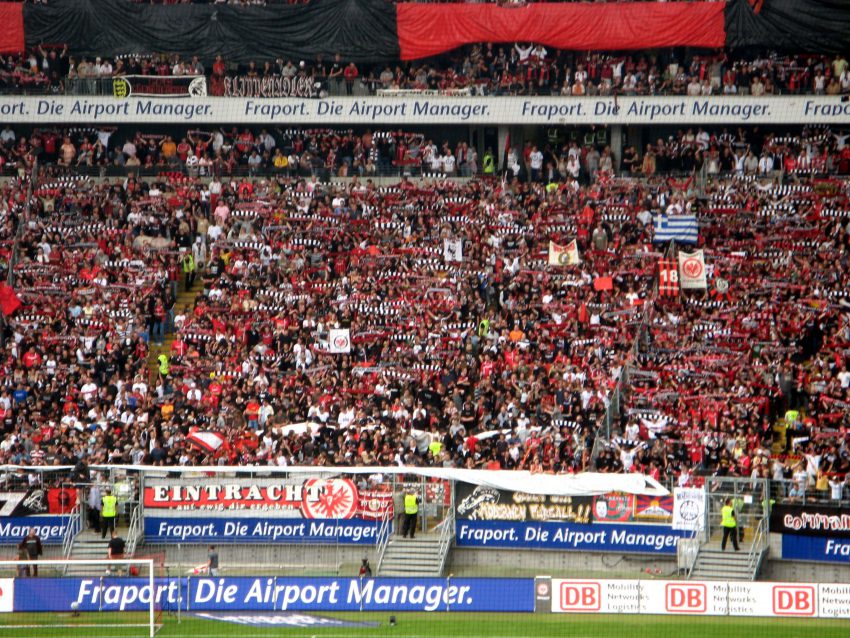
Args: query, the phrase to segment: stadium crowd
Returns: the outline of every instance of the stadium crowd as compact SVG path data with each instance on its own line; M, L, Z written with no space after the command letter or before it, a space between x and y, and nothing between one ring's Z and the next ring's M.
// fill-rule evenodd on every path
M283 93L301 96L309 86L308 96L376 93L380 91L435 91L449 94L590 96L595 95L748 95L797 94L842 95L850 94L850 69L845 55L793 55L767 51L757 54L691 50L668 50L651 53L555 51L534 43L507 45L480 43L431 59L409 62L357 64L338 55L329 60L258 60L243 64L229 63L219 55L213 60L201 60L196 56L184 59L175 54L126 55L117 57L80 57L63 45L41 46L21 54L0 56L0 90L6 93L93 94L113 95L112 77L134 75L157 76L206 76L210 95L239 96L248 92L260 93L263 80L283 79L293 81Z
M338 183L310 170L200 179L180 161L166 161L157 177L92 180L74 175L77 134L122 156L139 141L104 142L105 131L61 131L62 144L49 150L38 133L7 142L24 167L37 155L43 169L26 212L26 178L4 185L2 246L20 246L12 265L16 298L5 294L6 323L0 463L59 464L92 463L332 465L393 464L526 469L536 472L637 471L684 482L696 474L793 476L803 491L822 489L848 472L850 393L847 266L850 232L847 179L835 174L841 164L798 161L845 151L844 135L820 129L779 137L751 130L686 132L655 145L704 156L733 154L738 160L710 172L707 159L689 165L684 177L669 163L637 175L617 172L609 149L594 143L543 152L533 145L508 154L506 172L462 182L444 175L445 161L431 174L377 187L366 175ZM696 213L709 276L707 290L664 295L657 284L659 259L676 257L673 246L652 243L655 214ZM338 132L292 131L292 139L333 149ZM748 170L746 158L792 148L766 171ZM331 353L330 330L349 329L350 352ZM349 134L349 143L369 147L380 133ZM181 289L190 291L189 301L176 302Z

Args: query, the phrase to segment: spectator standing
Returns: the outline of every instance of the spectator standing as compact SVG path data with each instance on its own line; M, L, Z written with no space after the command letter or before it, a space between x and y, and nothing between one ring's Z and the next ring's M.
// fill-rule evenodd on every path
M102 494L99 486L95 484L90 489L87 503L88 507L88 515L89 527L99 534L101 525Z
M26 536L19 546L19 550L26 550L27 560L38 560L43 553L43 549L41 539L35 532L34 528L30 527ZM32 564L29 571L34 577L38 577L38 564ZM23 554L21 551L19 556Z
M219 573L219 554L214 544L209 547L207 567L210 577L217 577Z

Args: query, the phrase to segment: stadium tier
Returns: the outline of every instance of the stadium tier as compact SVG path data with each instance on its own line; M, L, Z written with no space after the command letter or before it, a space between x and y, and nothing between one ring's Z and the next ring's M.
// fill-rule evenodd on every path
M395 3L378 0L311 0L307 2L162 2L49 0L0 6L0 636L313 636L516 638L575 636L845 636L850 628L850 288L850 66L847 61L850 12L827 0L729 0L725 2Z

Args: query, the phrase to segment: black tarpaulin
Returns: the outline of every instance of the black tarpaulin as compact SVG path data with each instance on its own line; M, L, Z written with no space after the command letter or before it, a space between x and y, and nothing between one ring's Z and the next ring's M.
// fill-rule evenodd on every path
M92 57L142 53L177 53L183 56L197 55L208 61L220 53L227 61L273 60L279 57L287 60L314 59L321 54L326 60L339 52L344 59L359 62L399 59L395 5L384 0L314 0L306 4L249 7L192 4L164 5L137 4L126 0L52 0L46 5L24 5L25 44L67 44L76 55Z
M726 8L726 46L730 48L757 47L799 53L823 53L846 52L850 49L850 0L764 0L758 7L758 13L748 0L728 0Z

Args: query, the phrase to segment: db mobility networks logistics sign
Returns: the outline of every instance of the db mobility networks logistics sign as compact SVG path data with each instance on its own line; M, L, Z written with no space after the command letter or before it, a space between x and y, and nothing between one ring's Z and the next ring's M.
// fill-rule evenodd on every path
M628 502L630 509L627 516L610 518L607 508L602 508L588 496L546 496L504 491L481 486L457 483L456 545L471 547L520 548L638 553L675 554L679 537L691 537L692 532L673 530L670 525L620 524L608 521L629 521L639 514L651 519L653 514L661 520L669 520L668 506L672 511L672 501L667 497L643 497L638 511L635 497L630 497ZM599 512L603 514L597 522L594 518Z
M812 584L759 582L602 580L565 580L553 579L551 583L552 611L558 613L602 613L707 615L841 618L850 618L850 584Z
M785 96L779 97L721 96L699 97L677 96L655 97L622 96L612 97L454 97L404 94L362 98L340 97L321 99L302 98L170 97L88 97L60 96L0 98L0 116L8 123L46 124L71 123L91 125L132 123L205 124L239 123L249 125L348 124L537 124L541 125L732 124L768 124L791 123L829 124L846 123L850 117L850 102L842 102L839 96Z
M154 586L155 601L162 610L176 610L179 599L184 610L197 611L475 611L531 612L534 608L533 580L528 579L459 579L425 578L404 579L382 578L368 579L237 577L222 578L188 578L156 579ZM126 577L102 578L57 578L15 579L14 584L14 611L23 612L47 611L67 612L75 602L80 611L105 611L146 610L152 594L147 579ZM5 585L3 592L12 592L12 578Z
M373 544L376 540L382 518L392 515L392 494L390 489L359 490L350 479L284 479L176 480L149 481L144 488L145 536L147 542L288 542Z

